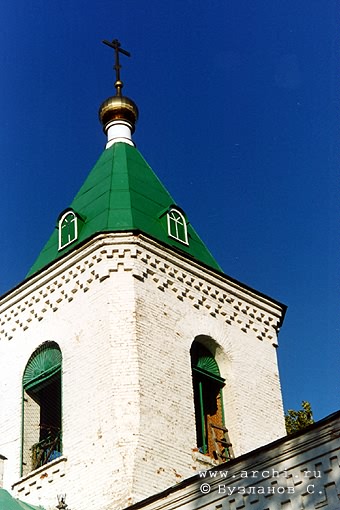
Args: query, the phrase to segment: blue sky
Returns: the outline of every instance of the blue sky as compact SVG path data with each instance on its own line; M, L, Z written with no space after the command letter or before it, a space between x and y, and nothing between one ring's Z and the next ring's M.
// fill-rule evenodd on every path
M2 184L0 189L2 246L1 253L0 290L2 294L22 280L49 236L59 214L69 204L106 144L97 116L100 103L113 92L112 53L100 40L118 38L133 57L122 57L124 92L137 102L141 114L134 139L137 146L189 218L227 274L288 305L287 316L279 337L279 363L285 408L298 408L302 400L310 400L317 420L339 408L339 325L338 202L337 84L338 78L338 8L336 0L248 0L175 0L171 2L126 0L110 1L50 0L13 0L2 6L0 40L1 82L0 101L1 120L0 163Z

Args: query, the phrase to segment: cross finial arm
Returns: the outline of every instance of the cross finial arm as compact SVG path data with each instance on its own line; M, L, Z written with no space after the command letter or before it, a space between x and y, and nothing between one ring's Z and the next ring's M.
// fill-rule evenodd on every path
M111 42L110 42L106 40L101 41L108 46L114 49L115 55L115 63L113 67L115 69L116 75L116 79L115 83L116 93L117 96L121 96L121 90L123 86L123 83L120 78L120 72L121 66L119 60L119 53L121 53L129 57L131 56L129 52L121 48L121 44L118 39L115 39Z

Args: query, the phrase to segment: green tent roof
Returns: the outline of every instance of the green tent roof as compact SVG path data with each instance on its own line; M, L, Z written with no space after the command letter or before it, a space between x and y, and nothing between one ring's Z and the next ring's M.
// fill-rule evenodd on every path
M159 241L217 270L222 270L189 223L188 228L189 245L184 244L168 235L166 213L169 207L175 204L173 199L136 148L125 143L119 142L105 150L95 165L69 207L80 217L80 226L77 239L58 252L58 225L27 275L30 276L72 250L95 234L105 232L114 232L135 231L142 232Z
M13 498L9 493L9 492L4 489L0 489L0 510L44 510L43 507L39 506L39 507L28 504L18 500L18 499Z

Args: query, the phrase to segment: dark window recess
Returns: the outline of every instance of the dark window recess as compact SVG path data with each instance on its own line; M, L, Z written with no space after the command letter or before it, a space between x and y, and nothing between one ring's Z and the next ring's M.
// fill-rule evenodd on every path
M62 357L59 347L53 342L46 342L33 353L28 362L23 377L24 402L23 403L22 474L25 475L59 457L62 452L62 404L61 367Z
M223 404L222 389L224 385L224 379L220 376L220 372L216 361L210 351L198 342L194 342L191 350L192 370L195 412L196 428L197 446L200 452L209 456L219 462L224 462L233 457L232 446L229 439L228 432L224 423Z
M61 381L59 376L57 379L52 381L35 394L31 393L32 398L38 403L40 410L39 435L39 441L32 445L32 468L33 470L53 460L61 455Z

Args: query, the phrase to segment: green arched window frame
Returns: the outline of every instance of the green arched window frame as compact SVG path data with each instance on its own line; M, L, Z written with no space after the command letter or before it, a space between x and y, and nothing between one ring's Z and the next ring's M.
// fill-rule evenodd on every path
M197 443L200 453L213 455L211 446L212 440L212 431L208 423L208 418L209 408L219 405L220 420L216 427L220 427L220 435L224 437L224 415L222 389L225 385L225 381L221 376L217 362L211 352L203 345L196 340L191 347L191 357L194 397ZM229 456L228 451L225 456Z
M32 354L26 366L23 377L23 386L26 391L44 384L44 382L61 372L62 362L62 354L58 345L54 342L45 342Z
M62 367L62 354L59 347L55 342L47 341L37 348L30 357L25 368L22 381L23 389L23 413L22 436L22 474L27 474L33 470L46 464L60 456L62 451L62 423L61 419L62 409L61 381Z

